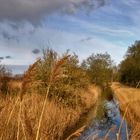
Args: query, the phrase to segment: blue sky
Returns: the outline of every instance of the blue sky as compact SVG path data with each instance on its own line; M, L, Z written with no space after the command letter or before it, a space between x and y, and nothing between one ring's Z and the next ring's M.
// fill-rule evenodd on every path
M87 58L90 54L95 53L101 53L108 52L111 56L114 61L118 64L122 60L127 48L133 44L135 40L139 40L140 28L140 1L138 0L76 0L59 0L59 2L55 0L47 0L50 5L46 4L45 8L41 4L42 3L45 5L42 0L37 0L36 9L33 7L32 0L28 0L32 4L29 11L28 7L21 2L20 5L22 8L19 8L15 13L7 10L7 12L5 9L8 8L7 3L11 0L1 0L0 5L6 5L6 7L1 15L0 13L0 52L1 63L5 64L16 65L28 65L34 62L37 58L41 56L41 50L44 48L50 47L54 49L60 53L62 53L69 49L74 52L78 55L81 61ZM18 0L12 0L15 6ZM48 5L48 10L45 9ZM99 1L104 3L98 3ZM91 5L95 3L95 6ZM34 10L31 10L32 6ZM43 10L40 8L44 8L44 10ZM23 11L21 13L20 9ZM7 58L6 56L11 56ZM39 8L38 5L41 5ZM25 10L29 12L25 12Z

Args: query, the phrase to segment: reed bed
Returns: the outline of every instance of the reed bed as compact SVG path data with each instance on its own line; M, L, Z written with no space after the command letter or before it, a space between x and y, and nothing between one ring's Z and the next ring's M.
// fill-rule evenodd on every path
M5 98L1 97L0 102L1 100L0 111L0 139L3 140L32 140L36 139L36 135L37 133L39 120L43 105L44 100L44 96L42 95L36 94L33 94L29 95L25 95L21 103L21 101L19 97L11 97L9 96ZM64 107L63 105L56 102L47 100L46 106L43 115L40 127L40 132L38 138L38 139L47 140L57 140L61 139L65 130L70 127L74 125L79 119L82 113L83 113L93 105L96 103L98 92L98 88L92 87L91 86L87 94L83 93L81 97L85 105L85 107L81 107L77 106L77 108L73 109L69 107ZM90 105L89 103L90 100Z

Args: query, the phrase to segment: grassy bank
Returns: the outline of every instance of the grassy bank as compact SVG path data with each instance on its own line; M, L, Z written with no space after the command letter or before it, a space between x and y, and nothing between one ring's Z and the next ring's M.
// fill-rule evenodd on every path
M13 97L9 96L5 97L1 97L0 100L1 104L0 105L0 138L3 140L10 140L21 139L32 140L36 139L36 135L38 126L39 119L41 112L42 107L43 105L44 97L43 95L35 94L31 94L29 95L25 95L23 101L22 99L22 103L18 97ZM60 140L63 135L64 131L74 125L79 119L83 113L87 111L90 107L95 105L96 107L96 101L98 100L98 96L100 91L97 87L93 86L91 86L85 91L81 91L80 97L84 106L81 106L77 105L75 109L74 109L70 107L65 107L61 104L57 102L48 100L47 103L43 116L43 118L41 124L39 138L45 140Z
M132 132L131 139L134 140L140 140L140 111L139 107L140 105L140 89L133 88L121 85L122 84L117 83L113 83L111 87L113 91L115 96L119 102L120 108L124 113L125 117L128 121L128 122L131 126L132 128Z

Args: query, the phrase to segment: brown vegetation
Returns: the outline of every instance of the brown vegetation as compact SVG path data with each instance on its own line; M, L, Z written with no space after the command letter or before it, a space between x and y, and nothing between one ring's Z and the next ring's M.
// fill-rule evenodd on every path
M134 140L140 140L140 111L139 107L140 105L140 89L132 88L125 86L122 85L118 83L113 83L112 85L112 89L114 92L115 97L116 97L119 102L120 108L123 112L127 112L125 113L125 117L128 121L132 128L132 132L131 139Z
M32 139L31 140L35 139L37 131L38 125L38 121L41 113L44 100L44 96L42 95L36 94L32 94L30 95L25 95L22 102L22 109L20 113L20 124L18 118L20 107L20 101L18 97L12 97L2 98L0 99L1 103L0 108L0 138L3 140L12 140L17 139L18 125L19 122L19 132L18 136L20 140L24 139L28 140ZM81 114L87 111L91 106L96 105L96 102L98 97L99 89L95 87L90 87L89 92L86 94L84 93L88 91L82 92L81 91L81 96L82 102L86 105L83 107L77 106L75 110L70 107L64 107L63 105L56 102L47 100L47 102L46 107L44 112L40 130L40 134L39 139L48 140L57 140L61 139L66 128L70 127L76 123L79 119Z

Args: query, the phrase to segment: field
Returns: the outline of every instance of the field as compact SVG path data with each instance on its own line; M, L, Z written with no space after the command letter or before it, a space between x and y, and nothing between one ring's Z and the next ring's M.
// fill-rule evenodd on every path
M132 128L132 132L131 139L134 140L139 140L140 138L140 109L139 110L140 104L140 89L132 88L125 86L122 85L118 83L113 83L112 86L111 85L113 91L116 98L119 102L120 109L123 111L124 115L124 116Z

